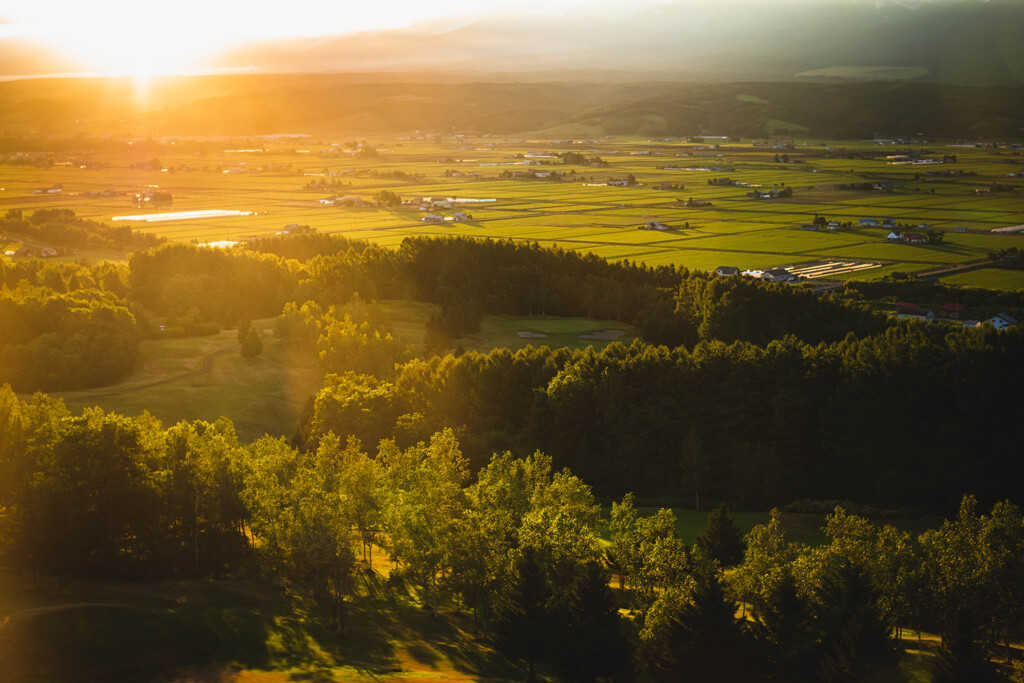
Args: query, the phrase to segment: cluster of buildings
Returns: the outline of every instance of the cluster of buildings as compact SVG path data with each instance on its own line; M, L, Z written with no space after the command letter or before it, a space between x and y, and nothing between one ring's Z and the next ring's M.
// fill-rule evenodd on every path
M665 231L672 230L672 227L662 222L658 221L647 221L642 225L638 226L638 229L643 230L652 230Z
M929 309L912 302L897 302L895 316L900 319L915 320L930 323L937 319L951 321L956 321L966 327L978 327L987 323L1000 330L1019 324L1018 320L1006 313L1002 312L984 320L965 319L967 308L965 304L946 302L937 311Z
M928 240L927 236L923 234L915 232L911 232L901 233L897 231L891 231L887 236L887 241L891 243L920 244L926 244Z
M3 255L10 257L24 257L29 258L33 257L52 258L58 255L57 251L50 247L35 248L27 246L23 246L14 250L6 250Z
M463 212L455 212L452 217L448 218L440 214L427 214L422 217L420 221L431 223L456 222L462 223L471 220L472 216Z
M799 281L801 277L783 268L775 268L764 270L754 270L740 271L739 268L731 266L721 266L715 269L715 274L723 277L738 276L749 277L770 283L775 283L794 282Z

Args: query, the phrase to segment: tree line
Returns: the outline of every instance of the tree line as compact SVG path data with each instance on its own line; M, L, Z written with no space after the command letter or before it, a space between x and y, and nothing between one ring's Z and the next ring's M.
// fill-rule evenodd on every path
M0 374L5 381L21 390L67 390L114 383L134 368L138 352L139 331L134 317L117 297L103 290L78 288L64 294L45 287L31 286L23 281L15 290L0 289Z
M127 226L109 226L103 223L77 217L71 209L40 209L25 217L21 209L9 209L0 223L0 233L7 233L19 238L40 242L60 248L88 248L131 250L153 248L167 240L154 234L134 230Z
M508 449L523 455L538 449L550 454L558 467L569 467L585 478L602 497L617 497L630 490L647 499L668 496L690 505L723 499L757 510L799 499L854 500L889 507L940 512L954 507L965 485L987 503L1015 495L1014 483L1021 474L1012 426L1020 419L1020 406L991 389L994 376L1010 387L1024 380L1024 335L1018 330L960 329L901 324L875 336L810 345L790 336L761 347L749 342L702 341L691 348L612 343L603 351L532 348L407 359L363 321L361 330L352 321L342 324L351 336L337 327L330 338L320 335L321 358L334 364L321 389L308 403L293 442L302 449L315 449L325 433L353 434L368 444L387 437L409 445L444 427L459 429L473 469L481 467L490 451ZM306 326L307 339L320 333Z
M0 558L17 568L65 578L208 576L256 572L281 586L320 599L326 616L344 634L351 620L347 606L360 595L362 582L386 573L391 584L413 586L424 608L439 616L452 610L472 610L476 627L532 676L542 667L569 681L628 680L638 669L659 682L697 675L709 680L899 681L900 646L926 630L942 635L939 680L993 681L992 650L1005 651L1024 609L1024 517L1018 507L1003 501L982 516L973 497L965 497L955 517L918 536L836 510L825 523L826 544L811 547L787 541L778 510L743 538L723 505L710 516L707 528L692 546L679 539L672 510L640 515L630 493L613 505L605 522L588 483L540 452L520 459L507 452L493 453L475 475L454 430L441 430L407 447L385 438L371 456L357 439L326 433L314 449L302 450L271 436L241 446L229 420L184 422L165 428L148 415L130 418L91 408L76 416L42 393L26 403L0 387Z

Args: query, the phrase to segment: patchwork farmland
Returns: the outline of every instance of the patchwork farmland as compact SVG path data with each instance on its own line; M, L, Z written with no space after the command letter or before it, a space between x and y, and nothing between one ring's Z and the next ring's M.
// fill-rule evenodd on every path
M1024 222L1020 149L944 142L881 144L875 141L837 142L774 140L663 140L611 139L566 141L459 137L367 139L360 142L267 136L222 142L178 139L124 145L122 150L68 155L42 154L35 165L5 165L0 209L69 208L82 217L131 227L181 241L232 243L304 227L394 247L409 235L460 235L539 242L610 258L710 270L723 265L756 270L783 265L809 278L872 279L899 272L911 275L963 264L978 264L978 268L950 273L950 282L979 285L998 281L1003 288L1024 288L1024 274L987 268L991 255L1018 247L1022 236L990 231ZM134 208L130 198L145 188L171 192L174 205L155 212ZM889 238L892 231L930 235L919 245ZM381 191L394 194L403 204L378 205ZM18 235L6 235L6 252L17 251ZM423 221L426 214L440 217L437 223Z

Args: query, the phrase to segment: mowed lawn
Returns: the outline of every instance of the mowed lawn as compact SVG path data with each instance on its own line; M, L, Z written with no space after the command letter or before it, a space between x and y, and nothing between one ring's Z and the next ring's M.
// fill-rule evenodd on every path
M321 386L321 375L314 359L300 357L286 350L281 340L269 334L270 320L254 323L265 330L263 354L252 360L242 359L235 330L226 330L210 337L143 341L140 346L141 359L137 370L118 384L94 390L58 394L74 413L96 405L106 411L135 416L147 411L166 425L185 420L204 420L212 422L223 416L231 419L241 440L249 441L264 435L289 436L293 434L304 404Z
M465 350L484 353L497 348L508 348L514 351L528 346L579 349L590 347L600 350L612 342L629 343L639 335L632 326L621 322L582 318L570 318L542 315L530 316L484 315L479 332L454 341ZM387 300L376 303L386 318L393 335L417 353L423 350L426 323L440 308L434 304L402 300Z

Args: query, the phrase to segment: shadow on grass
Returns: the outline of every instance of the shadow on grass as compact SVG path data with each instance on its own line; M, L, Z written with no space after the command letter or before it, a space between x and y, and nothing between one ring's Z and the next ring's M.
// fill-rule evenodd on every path
M221 582L185 581L127 584L81 585L55 602L53 595L19 611L0 628L0 680L35 681L230 681L238 671L265 671L297 681L329 681L339 676L364 680L392 677L403 672L450 672L485 678L520 679L523 674L494 650L486 637L474 635L472 615L446 612L436 619L422 604L417 588L402 578L392 580L374 574L362 576L358 596L346 602L346 633L332 626L328 605L304 594L287 593L266 584L231 580Z
M394 647L373 630L357 626L368 619L363 607L350 609L350 635L344 636L333 627L325 610L311 599L286 597L271 589L260 599L250 598L245 605L198 604L164 600L132 600L132 604L70 603L21 612L0 630L0 658L9 680L88 680L121 681L153 680L190 667L215 666L258 670L299 668L312 672L325 671L343 662L369 669L393 666Z

